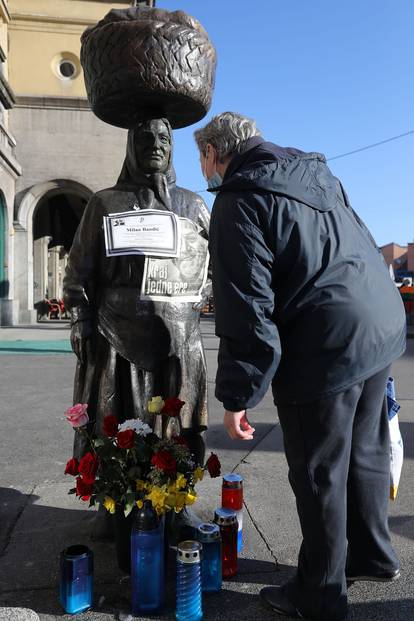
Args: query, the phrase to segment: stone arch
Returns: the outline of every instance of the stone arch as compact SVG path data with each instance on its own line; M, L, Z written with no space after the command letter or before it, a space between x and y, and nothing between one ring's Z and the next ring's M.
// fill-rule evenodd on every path
M15 225L29 232L33 222L33 215L38 202L47 194L50 196L63 193L75 194L87 200L91 197L93 193L90 189L76 181L70 180L59 179L41 183L31 187L24 191L19 193L15 208Z
M34 310L33 289L33 222L36 209L41 200L62 194L77 196L87 201L93 193L90 189L74 180L59 179L37 184L22 192L16 197L14 222L15 238L15 294L20 303L19 322L24 323L34 323L36 319L36 314Z

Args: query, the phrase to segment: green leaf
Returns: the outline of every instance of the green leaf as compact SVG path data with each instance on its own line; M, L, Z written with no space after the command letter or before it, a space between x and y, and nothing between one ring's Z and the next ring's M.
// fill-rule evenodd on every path
M96 438L98 439L94 440L94 447L96 448L101 447L105 445L105 443L104 439L100 438Z
M69 494L75 494L76 492L76 488L73 488L69 490L68 493Z
M136 496L134 492L125 494L125 501L124 514L126 518L131 512L135 505L136 500Z
M124 514L126 518L129 514L130 514L133 509L135 505L135 501L133 502L127 502L125 505L124 510Z

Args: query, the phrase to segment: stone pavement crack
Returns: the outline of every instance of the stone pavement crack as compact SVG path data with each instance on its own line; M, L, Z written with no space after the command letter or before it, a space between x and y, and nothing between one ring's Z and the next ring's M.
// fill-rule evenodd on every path
M246 510L258 534L264 543L275 563L278 567L278 562L276 557L274 553L260 529L258 525L254 519L252 514L248 508L245 500L243 503ZM241 459L239 463L233 468L232 472L235 472L242 463L246 463L245 461L249 456L267 437L279 424L278 422L271 426L271 427L267 433L263 435L253 447Z
M240 460L234 467L231 472L234 473L241 464L245 462L245 461L249 456L266 438L276 427L279 423L275 423L277 424L272 425L268 432L265 433L256 443Z
M4 540L4 544L0 552L0 557L4 555L6 552L11 540L13 532L21 516L29 503L31 497L32 497L37 486L35 484L27 495L26 493L26 499L22 506L19 510L14 520L11 524L6 533Z
M249 516L257 532L264 543L275 563L276 567L278 566L278 561L274 553L260 529L248 507L245 501L243 503L247 513Z

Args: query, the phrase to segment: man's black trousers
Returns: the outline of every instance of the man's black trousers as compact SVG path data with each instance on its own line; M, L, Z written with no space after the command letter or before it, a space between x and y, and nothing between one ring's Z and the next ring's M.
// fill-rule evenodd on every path
M289 469L289 480L295 495L302 530L303 540L300 551L296 578L287 585L287 594L303 615L321 621L340 621L346 616L347 606L346 569L347 575L367 575L396 570L398 562L390 541L387 516L390 481L390 465L388 421L384 398L389 367L368 379L352 386L344 391L307 404L278 405L279 418L283 432L285 448Z

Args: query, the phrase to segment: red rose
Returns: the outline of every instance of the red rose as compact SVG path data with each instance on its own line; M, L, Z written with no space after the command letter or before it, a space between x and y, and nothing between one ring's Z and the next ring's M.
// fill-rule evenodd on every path
M81 499L85 501L89 500L91 495L93 491L93 483L91 484L87 483L80 477L79 476L76 480L76 495L80 497L81 497Z
M88 451L82 458L79 463L79 473L82 477L83 481L87 484L93 484L95 480L96 474L99 464L99 458Z
M134 430L130 429L126 429L125 431L118 432L116 436L117 442L118 447L125 449L133 448L135 438L135 434Z
M79 464L76 458L71 458L67 463L65 469L65 475L68 474L75 476L79 474L78 468Z
M181 409L185 403L177 398L167 398L164 403L164 407L162 408L161 413L165 415L175 417L179 415Z
M102 429L102 433L108 437L112 438L112 437L116 436L118 429L118 422L116 416L112 415L108 415L104 417L103 422Z
M221 464L216 454L212 453L211 454L206 463L206 467L211 477L211 478L215 478L219 476L220 476L221 470Z
M162 471L166 474L175 474L177 467L177 463L174 457L168 451L164 450L160 450L153 456L151 462L157 469Z

